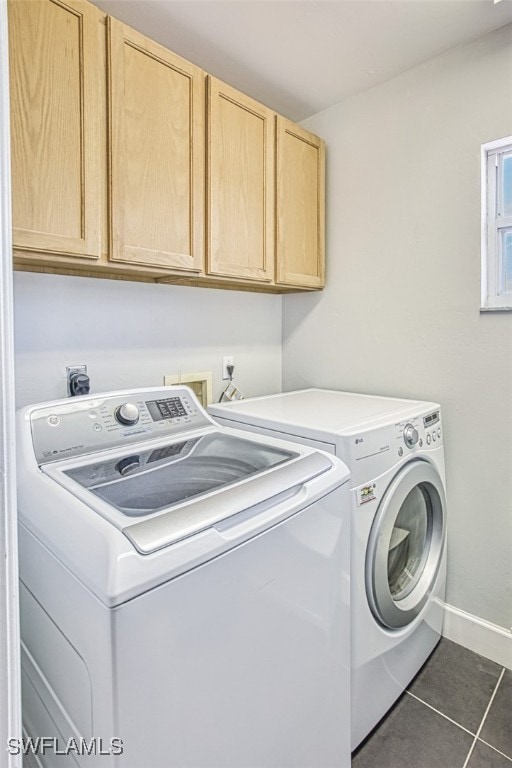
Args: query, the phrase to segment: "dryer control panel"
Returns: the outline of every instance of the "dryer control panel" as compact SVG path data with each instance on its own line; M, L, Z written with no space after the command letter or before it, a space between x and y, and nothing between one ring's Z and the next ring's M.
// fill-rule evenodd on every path
M348 454L340 457L351 467L353 485L364 483L368 478L375 478L387 471L397 463L420 454L424 455L443 446L441 412L438 408L418 413L411 412L402 419L378 428L371 427L354 432L348 444Z
M425 439L427 446L442 442L442 432L440 411L438 410L423 417L423 425L425 433Z
M129 443L149 440L163 436L178 436L214 423L201 406L192 391L185 387L167 387L159 389L135 390L56 401L27 409L25 417L30 419L33 444L37 462L41 464L83 455Z
M435 447L442 442L442 435L440 410L436 410L395 424L395 436L397 447L397 453L399 457L411 452L415 449L421 449L431 447Z

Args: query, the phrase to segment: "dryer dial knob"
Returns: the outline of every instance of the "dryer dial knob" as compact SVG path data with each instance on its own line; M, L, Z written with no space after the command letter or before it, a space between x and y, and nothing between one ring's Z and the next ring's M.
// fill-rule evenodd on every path
M408 448L412 448L418 443L419 439L419 434L413 425L409 423L404 427L403 436L405 444Z
M138 422L139 418L139 411L136 405L128 402L121 405L116 409L114 414L117 421L121 424L130 426L134 425Z

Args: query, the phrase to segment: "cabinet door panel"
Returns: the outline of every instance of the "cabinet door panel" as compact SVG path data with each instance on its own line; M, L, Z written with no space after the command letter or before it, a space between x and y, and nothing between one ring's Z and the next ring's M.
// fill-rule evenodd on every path
M109 19L110 59L111 223L111 258L118 261L200 272L203 263L204 181L204 77L200 69L113 19Z
M277 282L284 284L318 288L324 286L324 242L325 238L324 209L325 184L324 177L325 154L324 141L284 118L278 117L277 122Z
M274 112L216 79L208 77L208 233L207 268L208 274L262 281L272 281L274 273L273 212L274 188L273 182L274 164Z
M101 187L104 165L99 151L101 122L106 118L102 109L100 79L101 56L97 9L79 0L39 0L9 0L11 96L13 244L16 249L98 258L101 253Z

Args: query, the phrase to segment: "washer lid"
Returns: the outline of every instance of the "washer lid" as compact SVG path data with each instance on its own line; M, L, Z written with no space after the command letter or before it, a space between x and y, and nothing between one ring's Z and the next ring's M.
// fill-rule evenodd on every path
M262 443L258 443L220 432L213 432L143 450L133 445L130 453L124 453L113 460L84 465L65 470L64 474L126 516L132 518L146 517L190 499L235 483L297 457L298 453Z
M140 553L147 554L208 528L232 516L263 504L266 502L270 505L277 502L277 497L292 496L301 485L332 468L332 463L324 454L312 453L262 476L253 478L242 484L238 484L214 495L205 495L189 504L177 506L155 516L123 528L123 532Z
M197 435L186 440L170 442L138 452L132 445L132 452L93 458L86 464L67 463L59 467L51 466L44 470L122 531L140 553L147 554L210 527L224 519L293 489L332 468L333 461L319 452L304 454L262 441L235 436L222 430Z

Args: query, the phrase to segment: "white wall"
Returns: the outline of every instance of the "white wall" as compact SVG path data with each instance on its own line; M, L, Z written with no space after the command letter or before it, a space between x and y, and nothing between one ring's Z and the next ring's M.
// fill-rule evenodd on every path
M230 354L235 356L235 382L246 396L281 391L281 296L221 290L18 272L15 277L16 398L19 405L66 396L66 365L86 363L94 392L134 387L162 385L164 374L211 371L213 375L213 393L216 400L226 383L221 380L222 355Z
M236 355L236 381L247 396L281 390L281 309L283 305L283 381L285 390L310 385L437 400L444 406L450 522L448 601L461 609L508 628L512 623L512 314L479 314L480 236L480 144L512 133L512 30L511 26L438 58L309 119L307 126L326 138L328 147L328 286L324 292L283 297L249 293L24 273L15 273L15 331L18 405L65 395L65 364L87 363L94 391L160 384L165 373L213 370L215 398L221 392L220 368L222 354Z
M467 46L448 53L307 120L305 126L325 137L328 149L327 176L328 286L323 294L295 295L284 297L283 384L285 390L311 385L440 401L444 412L449 506L449 551L448 602L471 614L510 629L512 622L512 313L479 314L480 279L480 144L512 134L512 28L511 24Z

